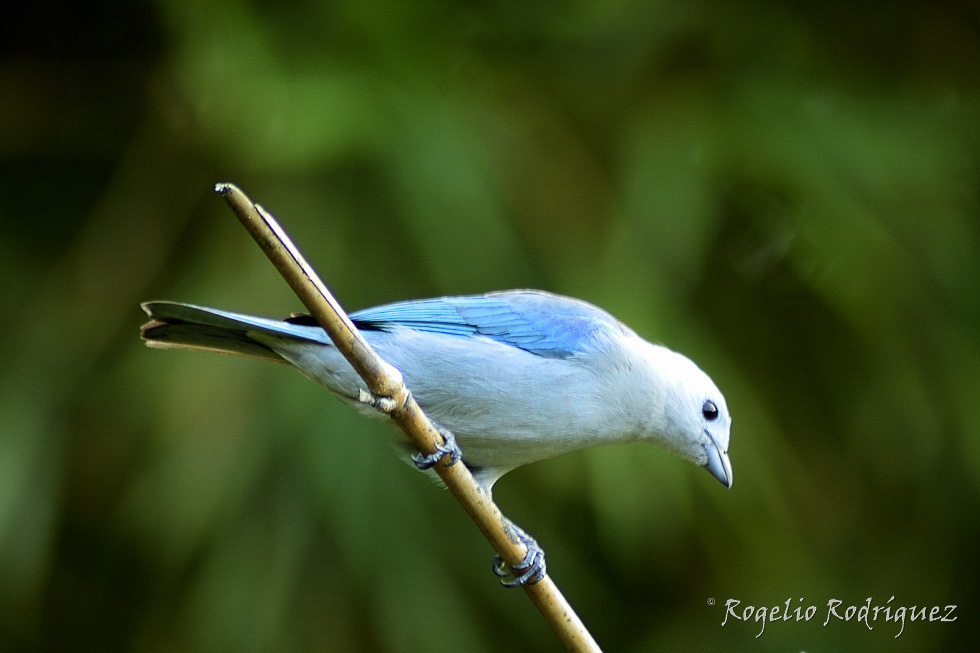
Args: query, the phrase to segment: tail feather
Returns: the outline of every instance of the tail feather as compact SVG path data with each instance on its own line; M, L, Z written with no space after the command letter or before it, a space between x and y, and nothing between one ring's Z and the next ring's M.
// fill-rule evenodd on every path
M250 337L248 333L258 333L328 344L327 336L320 328L293 324L221 311L182 303L158 301L143 303L142 308L152 320L142 326L140 334L148 346L155 348L205 350L258 358L278 362L287 362L273 350Z

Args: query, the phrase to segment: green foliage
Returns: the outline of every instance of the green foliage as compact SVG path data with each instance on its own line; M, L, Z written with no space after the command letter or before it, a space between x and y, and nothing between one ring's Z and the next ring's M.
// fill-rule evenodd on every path
M558 643L523 595L495 588L488 547L455 502L393 455L387 426L364 419L285 367L216 356L148 351L138 342L139 300L166 298L278 316L302 307L210 189L215 181L233 181L278 216L343 303L350 309L415 297L534 286L594 301L649 338L691 355L719 383L733 412L734 490L725 493L706 473L647 446L607 448L565 456L509 474L496 488L497 503L549 551L550 571L607 650L965 650L979 638L971 607L980 578L975 552L980 492L980 286L980 17L972 3L571 2L290 2L162 0L150 4L94 2L85 15L53 2L4 9L0 81L0 591L0 645L4 649L128 651L556 650ZM882 605L959 605L957 622L893 622L832 621L823 627L827 601ZM747 606L817 605L818 617L799 622L722 623L729 597Z

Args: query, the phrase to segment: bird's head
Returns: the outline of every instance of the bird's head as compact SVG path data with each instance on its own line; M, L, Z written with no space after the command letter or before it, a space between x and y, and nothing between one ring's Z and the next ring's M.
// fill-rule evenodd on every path
M712 380L698 366L685 356L662 347L653 345L647 357L655 371L656 382L660 387L659 398L663 403L657 413L651 430L655 439L666 448L704 468L729 489L732 485L732 469L728 454L730 438L731 417L724 397Z

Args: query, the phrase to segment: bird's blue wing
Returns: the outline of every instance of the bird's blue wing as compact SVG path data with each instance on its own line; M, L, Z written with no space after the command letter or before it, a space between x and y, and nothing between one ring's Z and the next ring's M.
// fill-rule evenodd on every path
M351 318L359 328L371 330L390 330L397 327L411 328L420 331L462 337L481 335L544 357L564 358L586 351L600 333L622 333L627 330L620 322L604 311L585 302L538 291L508 291L482 295L420 300L394 303L351 313Z

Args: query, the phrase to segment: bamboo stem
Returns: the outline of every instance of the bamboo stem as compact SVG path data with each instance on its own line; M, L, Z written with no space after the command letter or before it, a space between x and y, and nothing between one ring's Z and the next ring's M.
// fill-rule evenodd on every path
M398 370L381 359L365 340L318 276L273 217L232 184L222 183L215 187L306 307L364 381L373 395L387 403L386 410L417 448L424 453L435 452L443 438L424 414L406 387ZM481 490L466 466L461 462L449 467L440 463L432 468L458 500L503 560L511 567L520 563L526 554L526 546L508 536L504 517L492 499ZM569 651L601 651L591 635L549 576L545 575L539 582L522 586Z

